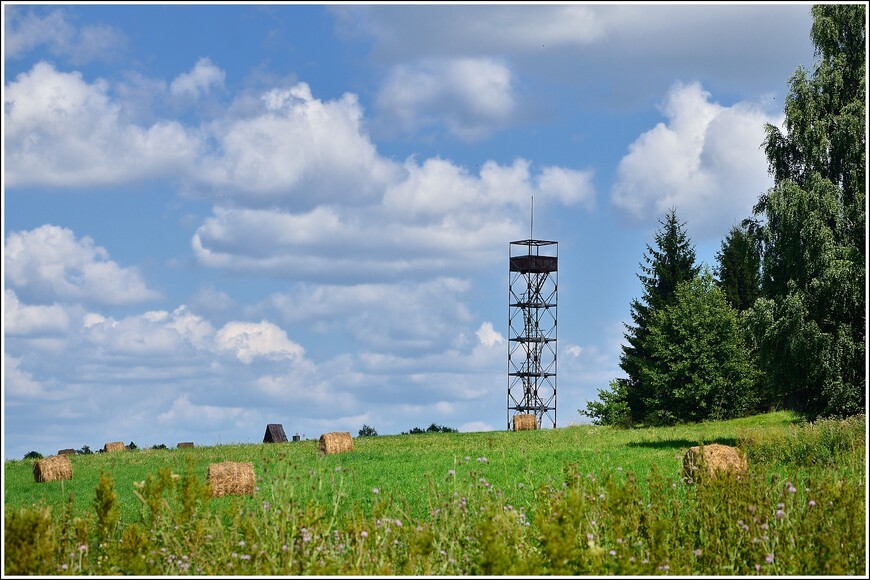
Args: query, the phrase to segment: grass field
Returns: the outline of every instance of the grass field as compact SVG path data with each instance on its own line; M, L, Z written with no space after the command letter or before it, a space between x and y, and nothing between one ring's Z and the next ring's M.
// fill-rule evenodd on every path
M355 438L353 452L319 457L316 442L222 446L72 456L74 479L64 482L34 483L32 461L9 461L4 464L6 573L52 574L536 574L863 574L866 567L866 450L864 417L802 425L789 413L774 413L744 419L667 428L624 430L586 425L539 431L408 435ZM750 460L750 473L740 481L724 478L689 486L680 480L681 459L688 446L718 442L742 448ZM257 487L254 497L209 498L205 482L209 462L253 461Z

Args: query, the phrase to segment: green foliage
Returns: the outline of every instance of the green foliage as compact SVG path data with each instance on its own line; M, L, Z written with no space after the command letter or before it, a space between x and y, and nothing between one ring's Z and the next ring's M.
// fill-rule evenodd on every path
M748 225L741 228L733 227L726 238L722 243L721 248L716 257L718 264L717 273L718 283L730 305L739 312L750 308L761 293L760 268L761 262L760 245Z
M586 409L578 409L579 415L590 417L595 425L606 425L623 428L632 426L631 412L627 400L626 381L614 380L610 382L610 390L598 389L598 400L588 401Z
M374 436L378 436L377 432L374 428L364 424L362 428L358 432L359 437Z
M764 145L775 184L754 207L763 246L762 287L765 300L757 302L749 319L756 336L760 362L784 403L812 418L831 415L844 417L864 409L866 350L865 340L866 118L866 5L821 5L813 7L812 39L816 49L817 62L812 77L801 67L792 76L785 108L785 132L769 124Z
M642 378L641 367L650 354L646 344L653 315L656 310L663 308L671 302L679 283L693 279L700 269L695 263L695 250L685 230L685 224L678 220L676 210L672 208L663 221L659 220L660 228L655 235L656 249L647 244L647 254L643 256L644 262L640 266L641 272L638 276L643 287L642 300L633 299L631 303L632 326L627 324L625 337L627 344L623 345L620 366L628 377L617 379L620 386L611 393L624 394L633 422L644 422L648 413L647 404L652 395L651 388ZM621 412L615 411L609 414L624 417Z
M35 460L43 459L43 455L40 453L36 451L31 451L24 455L24 459L37 459Z
M84 445L77 453L83 455L89 455L93 454L93 452L88 445Z
M158 450L166 450L169 448L164 444L159 444L151 446L151 449Z
M403 435L412 434L437 433L457 433L458 430L450 427L437 425L434 421L430 426L425 429L418 427L411 428L408 432L402 432Z
M647 423L656 425L726 419L743 415L755 408L755 370L751 364L736 311L728 303L722 291L715 285L708 269L702 275L678 285L672 302L653 313L646 345L649 356L641 362L639 372L641 382L648 385L649 397L645 402Z
M5 509L4 536L4 573L11 575L49 575L53 573L57 547L56 531L53 527L50 509L43 506L32 508Z
M117 495L114 490L114 481L110 475L106 473L101 473L98 485L95 490L94 507L96 514L96 527L97 543L100 544L112 535L117 525L120 518L120 514L117 502Z

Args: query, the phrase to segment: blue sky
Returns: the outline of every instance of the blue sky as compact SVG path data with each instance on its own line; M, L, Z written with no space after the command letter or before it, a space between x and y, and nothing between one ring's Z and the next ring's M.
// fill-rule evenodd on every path
M579 410L615 377L631 299L639 297L638 266L667 208L676 207L701 261L713 266L721 240L771 184L761 146L764 123L781 124L788 79L797 66L813 67L810 4L292 5L29 5L4 2L3 345L4 457L123 441L141 446L260 442L268 422L312 439L332 430L356 433L365 424L389 435L434 422L468 432L506 428L508 243L528 237L530 204L534 195L535 237L559 241L558 425L580 424Z

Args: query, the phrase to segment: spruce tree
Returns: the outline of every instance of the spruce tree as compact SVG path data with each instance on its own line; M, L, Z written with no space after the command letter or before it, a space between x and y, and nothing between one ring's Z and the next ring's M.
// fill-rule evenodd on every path
M760 294L761 285L760 280L760 264L761 260L759 244L748 227L732 227L728 235L722 243L721 248L716 257L718 264L717 272L718 284L730 305L741 313L751 307Z
M685 230L685 224L678 220L675 208L671 208L663 221L659 220L660 227L654 237L656 248L647 244L638 276L643 288L642 298L631 300L631 316L633 324L626 324L625 338L628 344L623 346L623 352L620 358L620 366L628 377L616 380L615 390L624 394L632 422L643 422L646 418L650 399L655 396L651 386L643 378L643 363L650 355L646 344L653 314L670 303L679 284L695 278L700 269L695 263L696 257L694 248Z

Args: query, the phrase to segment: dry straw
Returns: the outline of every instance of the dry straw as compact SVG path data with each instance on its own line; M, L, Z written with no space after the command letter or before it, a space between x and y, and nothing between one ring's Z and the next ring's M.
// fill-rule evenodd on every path
M122 442L113 442L104 444L104 452L110 452L125 451L127 446Z
M706 475L729 474L744 474L747 469L747 461L737 448L719 444L707 444L709 445L691 447L686 453L683 459L683 480L687 482L697 482Z
M321 435L319 442L320 455L336 454L353 450L353 441L349 432L334 432Z
M255 487L255 479L253 463L249 462L226 462L208 465L207 479L212 491L212 497L222 497L228 495L254 495Z
M76 451L73 449L63 449L58 451L58 455L75 455Z
M536 430L538 427L536 415L532 414L518 414L513 417L514 427L514 431L531 430Z
M71 480L73 474L71 462L66 455L58 455L56 456L51 456L35 462L33 471L35 481L39 483L53 481Z

